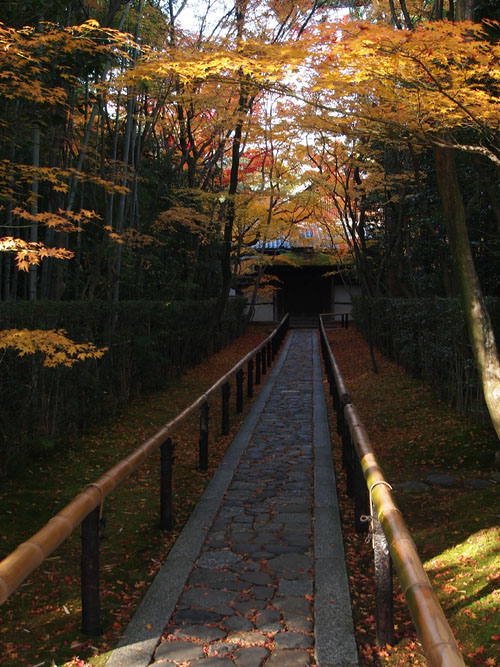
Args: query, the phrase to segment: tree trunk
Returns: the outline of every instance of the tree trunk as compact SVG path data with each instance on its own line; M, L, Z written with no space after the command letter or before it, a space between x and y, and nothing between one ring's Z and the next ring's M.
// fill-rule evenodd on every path
M490 317L487 311L472 256L466 222L465 208L457 175L454 150L447 148L435 148L435 154L438 183L454 266L458 281L472 349L479 373L486 404L497 435L500 440L500 361Z
M122 189L128 186L128 176L126 172L129 167L129 157L132 133L133 117L135 109L135 97L129 90L127 105L127 117L124 138L123 165L124 173L121 180ZM119 299L120 281L121 273L122 249L121 243L117 243L115 250L115 257L113 269L113 301L117 302ZM130 195L121 192L119 199L116 223L113 227L119 235L123 230L125 225L125 209L127 200Z
M214 310L214 329L222 317L229 296L232 279L231 254L233 230L236 217L236 203L235 199L237 191L240 160L241 143L243 134L243 123L251 108L253 100L247 91L247 84L241 72L242 79L240 86L240 90L238 106L238 118L234 133L232 147L232 157L228 193L225 212L223 242L221 252L221 263L222 285L219 297ZM236 0L235 5L237 33L237 42L238 48L243 40L243 33L245 20L246 0Z
M66 210L73 211L74 201L76 196L76 192L79 182L79 175L83 168L84 161L86 156L93 127L99 108L100 103L96 101L93 107L89 118L84 130L84 134L76 167L76 174L71 181L66 206ZM124 6L122 16L118 26L118 30L122 30L129 8L132 0L128 0ZM108 57L105 63L104 69L100 77L100 82L104 83L107 77L111 64L111 57Z
M485 305L484 299L472 256L466 221L466 213L456 169L455 152L451 149L437 147L435 151L437 178L454 266L458 282L472 350L478 370L485 400L493 426L500 440L500 360L490 317ZM474 5L472 0L456 0L456 20L474 20Z
M121 183L122 187L127 187L128 183L128 176L125 170L128 170L130 161L129 156L133 156L133 142L134 116L136 109L136 91L133 89L128 91L127 108L127 116L124 140L123 167L125 171ZM114 283L113 288L113 301L118 302L119 298L122 257L122 244L117 242L116 246L113 276ZM114 227L119 234L123 231L125 224L125 207L127 199L131 204L131 191L126 195L121 193L119 201L116 225ZM135 40L138 41L140 34L142 14L144 4L144 0L140 0L138 10L138 15L135 33ZM134 47L132 59L135 64L137 59L137 53ZM130 164L133 170L133 163Z
M456 20L460 21L467 20L474 20L474 0L457 0L455 7L456 7Z
M13 298L12 291L12 272L13 262L10 253L5 253L3 279L3 299L7 301ZM9 185L11 192L6 208L6 225L5 232L7 236L13 236L13 210L14 206L13 202L14 182L14 177L11 170L9 178ZM11 163L14 164L15 160L15 148L14 144L11 148ZM19 107L16 103L16 109Z
M35 169L40 168L40 128L37 120L33 127L33 145L32 164ZM29 272L29 298L32 302L37 299L38 267L36 264L31 264ZM36 216L38 212L39 180L37 174L34 175L31 190L31 198L32 198L30 210L31 215ZM35 219L31 226L30 233L30 242L34 243L38 243L38 223Z
M236 205L235 198L237 189L241 141L243 124L240 120L236 127L233 141L232 152L232 159L230 177L230 182L228 192L228 199L226 203L223 242L221 252L221 264L222 284L220 293L214 311L214 325L216 327L222 317L229 296L232 279L231 258L232 239L234 224L236 217ZM244 99L241 95L240 102Z

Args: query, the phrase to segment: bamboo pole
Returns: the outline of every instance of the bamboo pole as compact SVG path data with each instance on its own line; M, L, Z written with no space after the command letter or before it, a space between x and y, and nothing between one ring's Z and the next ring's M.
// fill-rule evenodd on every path
M464 667L465 663L443 611L429 581L412 538L401 513L393 499L390 486L386 480L374 453L367 433L354 404L344 404L343 412L359 459L374 508L387 540L393 564L399 579L414 625L423 647L428 665L432 667ZM320 316L320 325L321 335L325 337L326 347L332 366L339 393L343 391L347 395L346 387L327 340L325 328Z
M325 326L324 325L323 318L320 314L320 331L321 335L326 342L326 346L325 348L328 355L334 376L335 382L340 400L344 396L348 396L348 391L335 358L328 343Z
M165 440L195 412L254 356L264 348L273 337L280 334L287 321L288 315L285 315L276 329L258 346L244 357L227 373L222 377L204 394L199 397L188 407L125 458L120 461L97 480L86 487L67 505L36 533L0 562L0 604L3 604L13 591L78 527L88 514L103 503L105 498L113 491L155 451L160 447Z

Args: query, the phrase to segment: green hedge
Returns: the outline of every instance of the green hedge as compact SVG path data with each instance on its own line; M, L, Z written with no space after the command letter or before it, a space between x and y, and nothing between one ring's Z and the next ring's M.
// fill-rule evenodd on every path
M486 414L486 409L469 341L463 310L458 300L442 298L419 299L370 298L359 296L354 299L353 314L357 327L368 341L371 333L373 342L384 354L404 367L411 375L421 378L438 392L440 397L458 410ZM497 336L500 331L500 299L488 298L486 302Z
M0 475L6 473L9 464L28 455L40 453L68 437L80 433L98 421L113 414L119 406L140 393L164 388L186 368L195 364L226 345L243 331L245 299L233 298L229 303L220 326L213 330L212 323L213 301L171 302L121 302L117 304L94 302L0 303L0 318L3 329L18 328L64 329L75 342L93 341L97 346L108 346L108 351L101 359L79 362L70 367L45 368L39 355L20 357L12 350L2 354L0 368Z

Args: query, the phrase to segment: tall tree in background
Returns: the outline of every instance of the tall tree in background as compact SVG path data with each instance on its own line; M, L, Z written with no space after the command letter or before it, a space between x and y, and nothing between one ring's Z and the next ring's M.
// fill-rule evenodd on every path
M187 2L171 0L164 4L147 0L59 3L26 3L27 28L20 9L8 6L10 26L2 26L0 189L5 249L16 253L22 269L41 261L41 269L24 277L5 256L1 265L4 298L98 298L217 295L214 323L220 319L239 265L241 217L257 213L249 197L256 186L245 180L247 159L267 148L261 109L275 95L308 101L295 104L292 125L299 145L305 132L312 137L310 154L303 153L304 166L297 166L295 196L280 202L283 219L299 224L308 194L320 190L337 211L371 291L408 295L416 292L411 250L421 231L440 242L441 234L424 204L421 162L433 151L450 246L463 299L471 339L492 420L500 433L498 356L468 237L467 207L456 157L472 156L467 165L470 174L490 161L500 167L498 108L500 46L495 36L496 23L472 24L471 2L460 0L450 4L395 0L355 5L353 12L367 19L329 22L338 3L323 0L279 1L235 0L231 3L196 3L200 23L187 29L180 20ZM268 220L278 220L277 180L269 171ZM487 193L499 223L498 179L489 175ZM306 182L302 175L313 161L319 174ZM418 197L422 203L418 225L410 209ZM378 242L378 264L366 262ZM342 144L353 149L336 165ZM484 19L489 6L484 0L477 9ZM65 266L59 258L75 254L75 261ZM274 169L266 156L261 168Z
M469 242L466 211L456 168L456 155L473 155L500 165L498 136L498 63L500 56L498 42L489 38L488 29L498 30L498 26L473 24L470 3L458 1L454 5L456 21L426 22L424 13L417 18L409 15L403 2L397 12L395 3L389 3L386 17L395 24L358 22L343 24L336 29L338 37L324 53L314 85L321 114L327 113L338 127L340 118L344 118L345 135L354 135L364 142L380 141L395 147L404 142L413 144L415 150L434 150L436 172L454 268L466 316L471 344L481 379L486 402L495 430L500 438L500 365L493 331L482 293Z
M500 359L490 316L488 312L472 254L468 231L466 212L456 167L456 148L437 145L435 148L437 177L454 265L458 280L472 349L481 380L484 396L495 431L500 439ZM456 0L455 8L458 21L474 21L474 4L472 0ZM489 143L487 135L483 140Z

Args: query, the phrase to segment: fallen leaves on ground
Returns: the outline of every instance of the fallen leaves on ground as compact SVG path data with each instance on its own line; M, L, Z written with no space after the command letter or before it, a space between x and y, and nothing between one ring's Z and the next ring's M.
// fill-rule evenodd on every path
M209 467L205 473L198 470L198 417L189 419L174 435L175 455L173 482L175 525L171 532L162 532L158 529L159 499L159 454L154 454L105 501L101 548L101 598L103 635L91 638L82 635L80 628L80 539L78 530L27 579L0 609L0 665L17 666L62 664L69 660L69 665L104 665L106 652L115 645L215 470L250 404L245 398L243 415L235 415L235 389L232 385L230 434L221 438L221 416L220 399L211 401ZM148 395L134 401L109 423L95 426L88 434L47 457L35 460L18 470L16 476L1 482L0 499L4 515L0 558L4 557L41 527L87 484L95 480L193 402L270 333L269 326L251 326L248 331L223 350L187 372L167 390ZM258 394L259 386L254 386L254 396Z
M492 462L498 443L491 427L469 416L459 415L438 399L419 381L408 376L402 368L376 353L379 373L373 373L367 344L357 331L353 329L329 331L329 339L348 390L367 430L375 453L391 486L408 481L425 481L429 473L445 473L454 475L456 482L451 488L432 487L425 493L394 492L396 502L403 514L435 591L456 637L466 663L470 667L500 664L500 643L492 639L497 636L500 607L500 584L498 573L500 550L499 506L500 484L481 489L469 489L465 483L472 479L489 479L493 471ZM425 665L426 661L406 607L403 594L395 576L395 646L377 647L375 637L373 559L370 545L365 543L365 536L355 534L353 504L346 494L338 439L335 435L333 449L338 473L345 545L358 646L362 665ZM334 417L331 413L333 429L335 434Z

